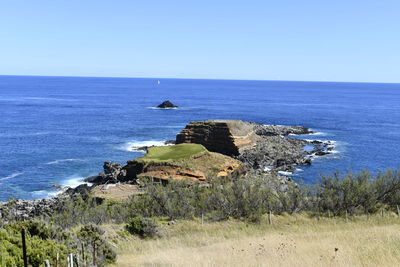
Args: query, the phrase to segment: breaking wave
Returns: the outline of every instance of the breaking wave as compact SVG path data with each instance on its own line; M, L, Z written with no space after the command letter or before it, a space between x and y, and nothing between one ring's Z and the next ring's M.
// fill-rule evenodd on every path
M49 162L45 163L48 165L52 165L61 163L66 162L70 162L79 161L81 162L85 160L79 159L75 159L71 158L73 159L64 159L56 160Z

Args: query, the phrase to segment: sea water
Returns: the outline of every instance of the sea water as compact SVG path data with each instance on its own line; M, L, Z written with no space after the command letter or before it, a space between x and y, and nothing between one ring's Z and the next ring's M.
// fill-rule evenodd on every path
M100 172L104 161L114 161L124 163L128 160L144 154L131 148L143 145L156 145L171 139L190 121L213 119L238 119L268 124L291 125L301 125L312 128L316 134L295 138L327 140L335 141L335 153L314 159L312 166L298 166L299 170L290 175L297 181L312 184L322 175L331 174L338 170L345 172L350 169L357 171L366 168L373 172L387 168L400 168L400 84L344 83L214 80L111 78L0 76L0 200L15 198L33 199L54 196L59 190L58 185L77 186L84 178ZM165 100L170 100L181 108L164 110L152 108Z

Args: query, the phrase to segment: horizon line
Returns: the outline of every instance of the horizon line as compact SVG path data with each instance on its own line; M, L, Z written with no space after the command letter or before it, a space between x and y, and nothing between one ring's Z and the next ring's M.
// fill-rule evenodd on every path
M357 81L333 81L311 80L285 80L263 79L245 79L223 78L184 78L162 77L143 77L121 76L95 76L63 75L34 75L29 74L25 75L19 74L0 74L0 77L44 77L67 78L108 78L113 79L111 78L124 79L156 79L185 80L204 80L227 81L248 81L271 82L297 82L314 83L312 82L319 83L358 83L381 84L400 84L400 82L379 82Z

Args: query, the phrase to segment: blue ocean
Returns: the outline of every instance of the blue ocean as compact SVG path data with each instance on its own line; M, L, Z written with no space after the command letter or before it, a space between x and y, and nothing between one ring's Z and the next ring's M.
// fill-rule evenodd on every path
M176 134L190 121L213 119L238 119L268 124L308 126L319 133L312 135L297 137L307 139L332 140L336 143L335 153L327 156L316 158L311 166L301 166L293 175L294 180L312 185L321 175L331 174L338 170L345 172L350 169L356 172L366 167L372 172L400 166L400 84L342 83L267 81L165 79L113 78L7 76L0 76L0 200L15 198L33 199L54 196L58 191L56 184L75 186L80 183L81 179L101 172L103 161L115 161L123 163L142 154L131 149L135 145L157 144L162 141L174 139ZM162 110L151 108L168 99L178 105L180 109Z

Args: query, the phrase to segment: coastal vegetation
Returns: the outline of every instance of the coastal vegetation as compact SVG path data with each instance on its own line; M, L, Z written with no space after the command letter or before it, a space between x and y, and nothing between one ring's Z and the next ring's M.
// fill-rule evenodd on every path
M128 201L112 201L93 197L90 192L77 194L64 199L60 209L45 217L28 218L32 222L20 222L12 216L15 212L12 201L8 203L7 213L3 218L0 229L2 265L6 266L21 265L21 245L18 231L23 228L27 229L29 248L33 254L36 248L41 251L37 259L29 259L33 262L49 259L54 262L56 253L63 257L68 253L86 254L87 260L96 258L98 266L115 260L115 253L112 248L126 257L124 248L130 248L119 242L133 242L135 248L129 259L138 253L146 255L145 248L165 243L168 249L178 250L177 254L193 251L197 246L210 260L218 256L213 251L214 246L218 251L229 246L247 251L243 259L257 252L250 251L250 247L242 248L243 242L258 243L264 246L274 246L274 241L260 242L271 234L275 239L280 231L286 229L284 225L299 225L294 228L289 226L285 231L303 245L315 235L321 234L321 244L313 240L313 246L334 247L341 243L340 254L342 258L348 253L358 265L362 265L363 257L369 257L366 251L353 250L347 251L341 249L349 247L355 232L345 239L346 233L360 225L359 234L369 231L381 231L385 236L394 232L400 221L395 215L400 204L400 172L396 170L389 170L373 175L366 171L354 174L350 172L342 176L338 173L331 176L322 177L315 186L299 186L293 183L289 184L285 193L273 190L268 179L255 178L251 179L215 179L207 187L200 183L190 183L183 181L171 181L166 186L148 181L143 185L143 193L131 196ZM394 251L396 235L390 240L380 240L382 246L386 246L391 261L400 257ZM163 260L165 253L155 254L144 262L156 263ZM209 241L205 242L200 232L216 228ZM329 263L334 254L330 252L321 253L321 262ZM319 251L304 257L304 265L315 260ZM308 231L309 236L293 232L296 227L301 231ZM182 247L186 239L193 235L186 249ZM121 229L110 236L109 229L111 224L114 229ZM182 237L176 236L179 231L174 234L173 229L181 229ZM98 249L93 256L93 241L97 244ZM247 228L256 231L247 237ZM376 257L387 255L380 249ZM85 253L80 252L81 244L85 244ZM377 245L375 241L369 248L359 248L368 250ZM153 242L151 238L161 238L161 241ZM181 247L177 246L178 239L182 241ZM347 229L344 222L351 222ZM182 264L188 259L181 257ZM234 232L230 233L229 227L233 227ZM330 242L330 236L336 236ZM133 236L140 236L141 241ZM39 231L29 229L45 229Z

